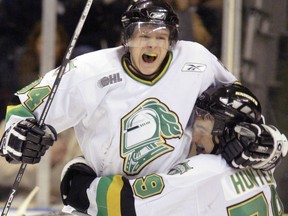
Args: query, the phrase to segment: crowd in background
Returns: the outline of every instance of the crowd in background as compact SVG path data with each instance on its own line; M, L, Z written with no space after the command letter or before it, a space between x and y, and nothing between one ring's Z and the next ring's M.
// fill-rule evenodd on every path
M3 119L5 114L5 108L12 94L17 90L30 82L38 76L39 72L39 54L37 50L39 46L37 37L41 34L39 23L41 22L42 0L2 0L0 3L0 61L0 71L1 75L0 86L0 102L1 106L0 113L0 119ZM79 54L88 51L97 50L101 48L111 47L119 44L120 40L121 23L120 20L121 14L127 7L128 3L125 0L109 2L103 1L94 1L80 36L77 42L78 50L74 51ZM55 66L59 65L67 46L67 42L71 37L74 31L86 2L83 0L58 0L57 7L57 20L58 28L61 28L60 49L60 54ZM28 63L34 65L25 65Z
M2 0L0 3L0 71L1 75L0 88L0 119L3 119L5 115L5 108L13 93L20 88L28 84L39 76L39 52L40 40L36 38L41 34L41 26L38 24L41 22L42 0ZM221 8L213 2L220 2L213 0L166 0L174 7L180 18L180 39L190 40L198 42L205 46L219 58L221 54ZM91 9L79 38L74 52L74 56L90 51L97 50L102 48L113 47L121 44L121 15L125 10L129 4L129 0L98 0L93 2ZM86 2L83 0L58 0L57 7L57 19L59 39L57 39L59 55L56 55L56 67L60 64L68 42L74 31Z
M35 80L39 77L41 45L41 20L42 0L0 0L0 72L1 76L0 83L0 117L2 124L1 137L3 132L3 122L6 107L12 97L14 92ZM165 0L172 5L179 16L180 22L180 28L179 39L189 40L198 42L205 46L219 58L221 54L221 28L222 24L221 17L222 10L221 5L222 0ZM125 10L129 4L129 0L96 0L93 3L86 21L76 45L73 56L76 56L87 52L121 45L121 15ZM56 54L56 63L55 67L60 65L70 39L74 31L86 2L85 0L58 0L57 7ZM81 153L77 147L73 132L66 132L61 135L57 145L59 148L52 149L52 163L51 165L53 184L51 195L59 198L57 191L60 179L61 169L67 161ZM7 179L15 178L18 168L6 169L3 167L12 166L6 163L3 158L0 158L1 169L0 188L2 196L7 194L4 190L10 190L11 184ZM31 191L35 185L36 165L28 166L20 187L25 187L21 191L26 194ZM66 156L61 158L61 160L53 160L54 156L63 155L63 151ZM0 199L4 200L8 197L0 196ZM58 151L62 154L54 153Z

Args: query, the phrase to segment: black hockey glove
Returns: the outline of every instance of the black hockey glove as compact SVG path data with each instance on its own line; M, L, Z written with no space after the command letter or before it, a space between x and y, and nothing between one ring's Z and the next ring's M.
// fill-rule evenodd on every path
M282 157L286 156L288 149L287 139L284 134L282 134L273 126L263 125L265 124L260 125L245 123L240 123L231 130L226 129L222 141L221 139L222 151L222 155L229 165L234 168L241 168L250 167L265 170L269 170L273 168L279 164L282 158Z
M17 163L21 162L23 163L34 164L39 162L41 158L45 153L48 148L53 145L57 138L57 134L55 130L52 126L48 125L44 125L40 127L35 119L26 119L14 124L10 128L6 130L2 138L0 146L0 151L3 157L4 155L7 161L13 163Z
M60 189L62 200L64 205L69 205L74 208L78 211L83 213L87 213L87 208L88 210L90 203L86 191L89 187L91 183L97 176L93 169L87 164L86 160L82 157L77 157L67 163L63 169L61 176L61 180Z

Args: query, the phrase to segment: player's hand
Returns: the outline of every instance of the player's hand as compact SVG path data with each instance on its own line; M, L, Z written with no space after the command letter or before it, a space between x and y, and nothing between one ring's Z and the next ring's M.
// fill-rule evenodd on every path
M63 169L61 175L61 180L60 189L62 200L64 205L70 205L78 211L83 213L87 213L87 209L89 208L90 204L86 191L89 187L91 183L97 176L93 169L89 166L84 158L80 156L73 159L66 164Z
M23 163L34 164L39 162L41 158L45 153L48 148L53 145L54 142L57 138L57 134L55 130L52 126L48 125L39 126L36 120L31 118L32 119L21 120L20 122L16 123L6 130L2 138L0 146L0 151L3 156L5 156L7 161L17 163L21 162Z
M280 163L282 157L286 156L288 150L288 146L287 139L284 134L281 134L274 126L250 124L248 123L241 123L236 125L233 130L226 130L224 136L224 141L222 144L224 143L222 155L229 165L235 168L239 168L252 167L257 169L268 170L272 169Z

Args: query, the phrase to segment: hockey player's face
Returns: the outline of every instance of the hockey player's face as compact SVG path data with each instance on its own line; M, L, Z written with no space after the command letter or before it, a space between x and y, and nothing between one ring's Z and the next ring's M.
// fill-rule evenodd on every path
M214 145L212 137L212 131L214 123L214 120L212 119L205 119L200 117L196 117L196 118L193 125L192 132L192 146L193 144L195 148L196 146L196 153L199 154L208 154L212 152Z
M170 44L169 40L169 36L170 32L166 27L159 27L155 28L155 25L149 25L145 24L147 25L143 25L135 27L133 34L127 45L128 45L130 53L131 61L134 67L138 69L142 73L146 75L152 74L159 68L167 53Z

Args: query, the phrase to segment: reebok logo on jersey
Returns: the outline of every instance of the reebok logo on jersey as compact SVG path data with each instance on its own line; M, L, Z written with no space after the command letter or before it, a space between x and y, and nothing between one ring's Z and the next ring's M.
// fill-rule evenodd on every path
M120 77L120 73L114 73L116 74L112 74L108 76L106 76L102 78L98 81L98 86L101 88L105 87L109 85L117 83L122 81L122 78Z
M205 64L195 63L187 63L183 66L182 71L183 72L204 72L206 70L206 66Z

